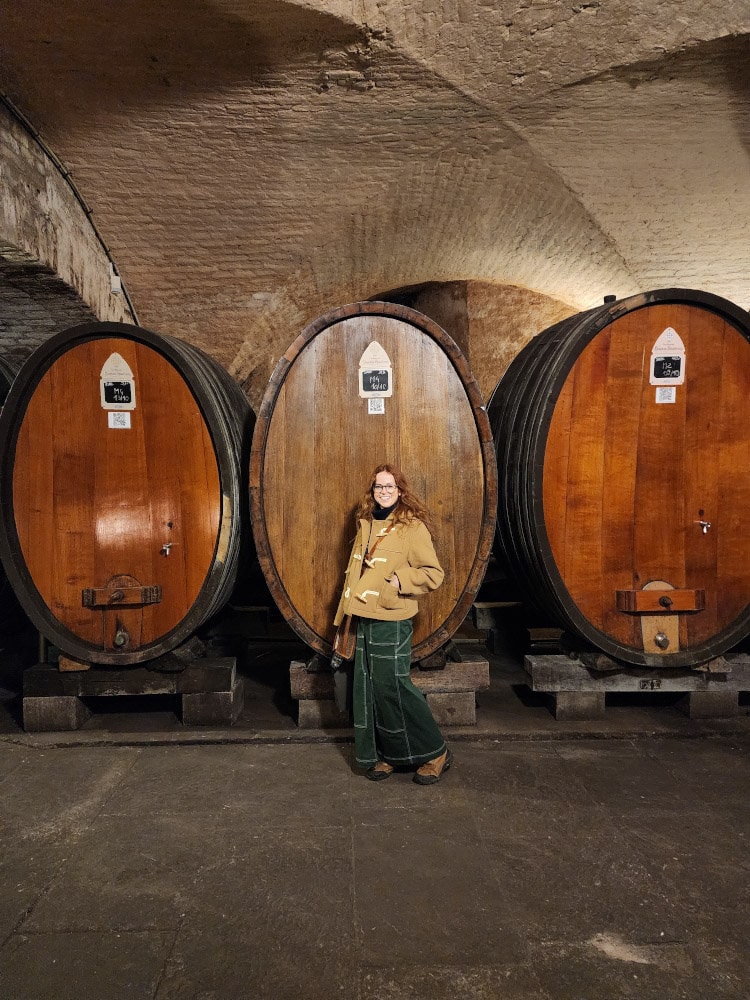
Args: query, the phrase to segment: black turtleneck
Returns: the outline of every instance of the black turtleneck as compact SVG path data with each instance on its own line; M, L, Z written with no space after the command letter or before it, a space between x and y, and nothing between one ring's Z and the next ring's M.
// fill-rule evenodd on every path
M392 505L391 507L385 508L382 507L375 501L372 515L374 520L383 521L396 509L397 504Z

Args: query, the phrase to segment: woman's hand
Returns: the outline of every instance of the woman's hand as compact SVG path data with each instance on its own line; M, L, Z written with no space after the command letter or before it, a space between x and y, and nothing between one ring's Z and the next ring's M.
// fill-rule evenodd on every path
M391 578L389 582L394 586L396 590L400 592L400 582L398 577L396 573L394 573Z

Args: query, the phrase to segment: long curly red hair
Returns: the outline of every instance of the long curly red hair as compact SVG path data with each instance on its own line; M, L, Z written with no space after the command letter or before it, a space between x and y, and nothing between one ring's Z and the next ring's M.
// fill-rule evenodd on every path
M374 497L373 488L377 474L384 472L392 475L400 494L398 502L394 510L394 522L405 524L417 519L426 525L431 534L433 529L431 515L425 506L411 491L403 473L398 467L388 463L383 463L375 468L370 478L370 485L358 504L356 515L357 519L373 521L373 512L376 502Z

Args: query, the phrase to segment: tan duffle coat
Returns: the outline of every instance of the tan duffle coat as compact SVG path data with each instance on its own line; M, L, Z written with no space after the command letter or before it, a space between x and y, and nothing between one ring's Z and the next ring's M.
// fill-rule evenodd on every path
M347 566L343 591L333 623L338 626L345 615L350 614L365 618L392 621L404 620L415 616L419 607L415 598L438 588L443 581L444 572L439 563L429 531L421 521L415 519L407 523L393 525L393 517L381 521L361 520ZM378 538L380 538L369 565L363 565L366 551L372 551ZM395 573L401 586L397 589L390 581Z

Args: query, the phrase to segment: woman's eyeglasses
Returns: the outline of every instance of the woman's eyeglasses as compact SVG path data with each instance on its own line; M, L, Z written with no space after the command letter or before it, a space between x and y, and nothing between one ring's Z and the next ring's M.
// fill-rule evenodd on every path
M373 492L380 492L389 493L393 492L397 490L397 485L385 485L375 484L373 487Z

